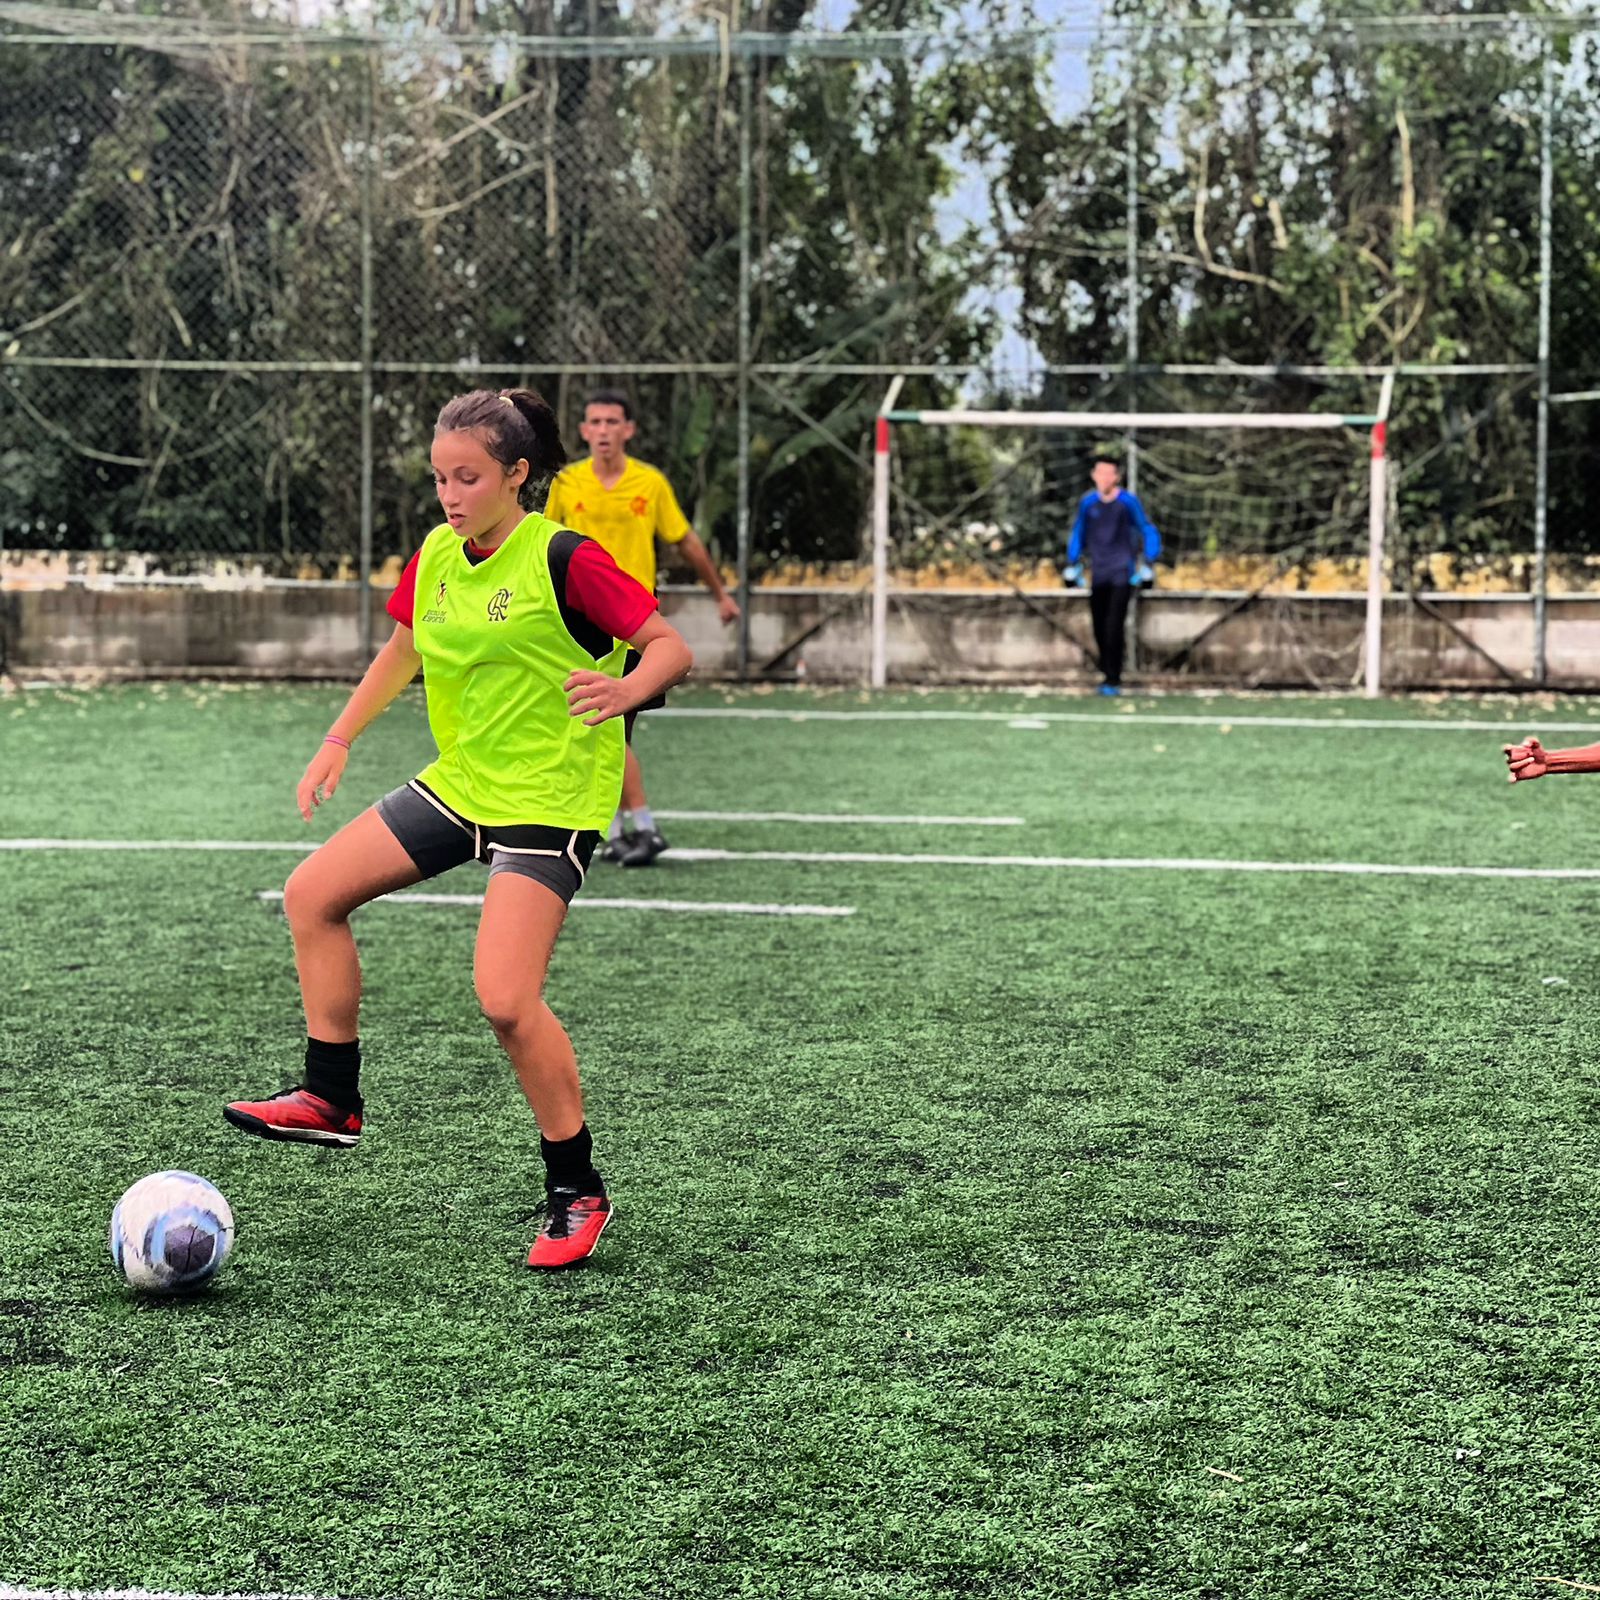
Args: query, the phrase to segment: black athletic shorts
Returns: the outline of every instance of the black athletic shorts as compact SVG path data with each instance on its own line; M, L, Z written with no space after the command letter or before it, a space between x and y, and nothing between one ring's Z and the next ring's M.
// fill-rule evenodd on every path
M624 720L626 741L630 743L635 722L642 711L662 709L666 703L666 696L663 692L625 714ZM624 678L636 669L641 659L641 653L630 648L627 652L623 668Z
M545 885L570 904L584 878L599 836L595 830L575 830L544 825L478 825L453 810L417 779L378 800L378 813L426 880L473 859L487 864L491 875L512 871Z

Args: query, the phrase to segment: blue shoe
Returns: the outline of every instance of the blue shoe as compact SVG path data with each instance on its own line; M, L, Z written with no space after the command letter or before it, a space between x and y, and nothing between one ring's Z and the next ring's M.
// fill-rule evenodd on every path
M1101 696L1110 697L1116 697L1120 695L1121 691L1119 686L1106 683L1099 687L1098 692Z

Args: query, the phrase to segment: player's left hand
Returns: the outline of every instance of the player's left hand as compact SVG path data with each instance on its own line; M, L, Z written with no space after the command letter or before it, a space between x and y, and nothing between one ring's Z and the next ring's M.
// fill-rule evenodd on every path
M724 594L718 604L719 618L722 624L726 626L731 625L739 619L741 611L737 601L730 595Z
M1539 739L1533 735L1518 744L1503 747L1510 774L1509 781L1513 783L1539 778L1548 772L1548 756Z
M566 679L564 685L569 704L569 714L573 717L581 717L586 725L594 726L621 715L632 708L634 701L632 693L624 687L624 681L608 674L589 670L577 670Z

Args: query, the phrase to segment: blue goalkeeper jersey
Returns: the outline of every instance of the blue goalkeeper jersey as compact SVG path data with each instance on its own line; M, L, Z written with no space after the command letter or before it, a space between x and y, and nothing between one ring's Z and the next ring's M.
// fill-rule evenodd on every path
M1122 488L1112 500L1103 500L1097 491L1092 490L1081 499L1068 543L1067 562L1088 561L1093 582L1128 583L1139 563L1156 561L1161 552L1160 535L1134 494Z

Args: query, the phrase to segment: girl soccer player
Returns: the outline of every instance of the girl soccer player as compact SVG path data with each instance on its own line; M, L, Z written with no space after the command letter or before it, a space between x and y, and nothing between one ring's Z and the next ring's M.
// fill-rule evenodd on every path
M230 1103L223 1114L236 1128L270 1139L348 1147L360 1140L359 962L348 919L357 906L475 859L490 869L473 963L478 1001L513 1066L538 1124L547 1180L546 1217L527 1259L530 1268L566 1267L590 1255L612 1213L593 1159L572 1042L542 997L553 944L600 835L617 809L624 763L623 716L687 675L693 660L680 635L658 615L655 599L595 543L528 511L566 457L553 413L538 394L525 390L465 393L440 412L431 453L436 487L447 521L428 534L387 605L397 625L304 771L296 799L304 819L338 788L354 741L424 667L427 710L439 757L409 784L387 795L318 848L289 878L284 895L308 1027L304 1082L265 1099ZM626 647L641 653L637 670L621 678Z

